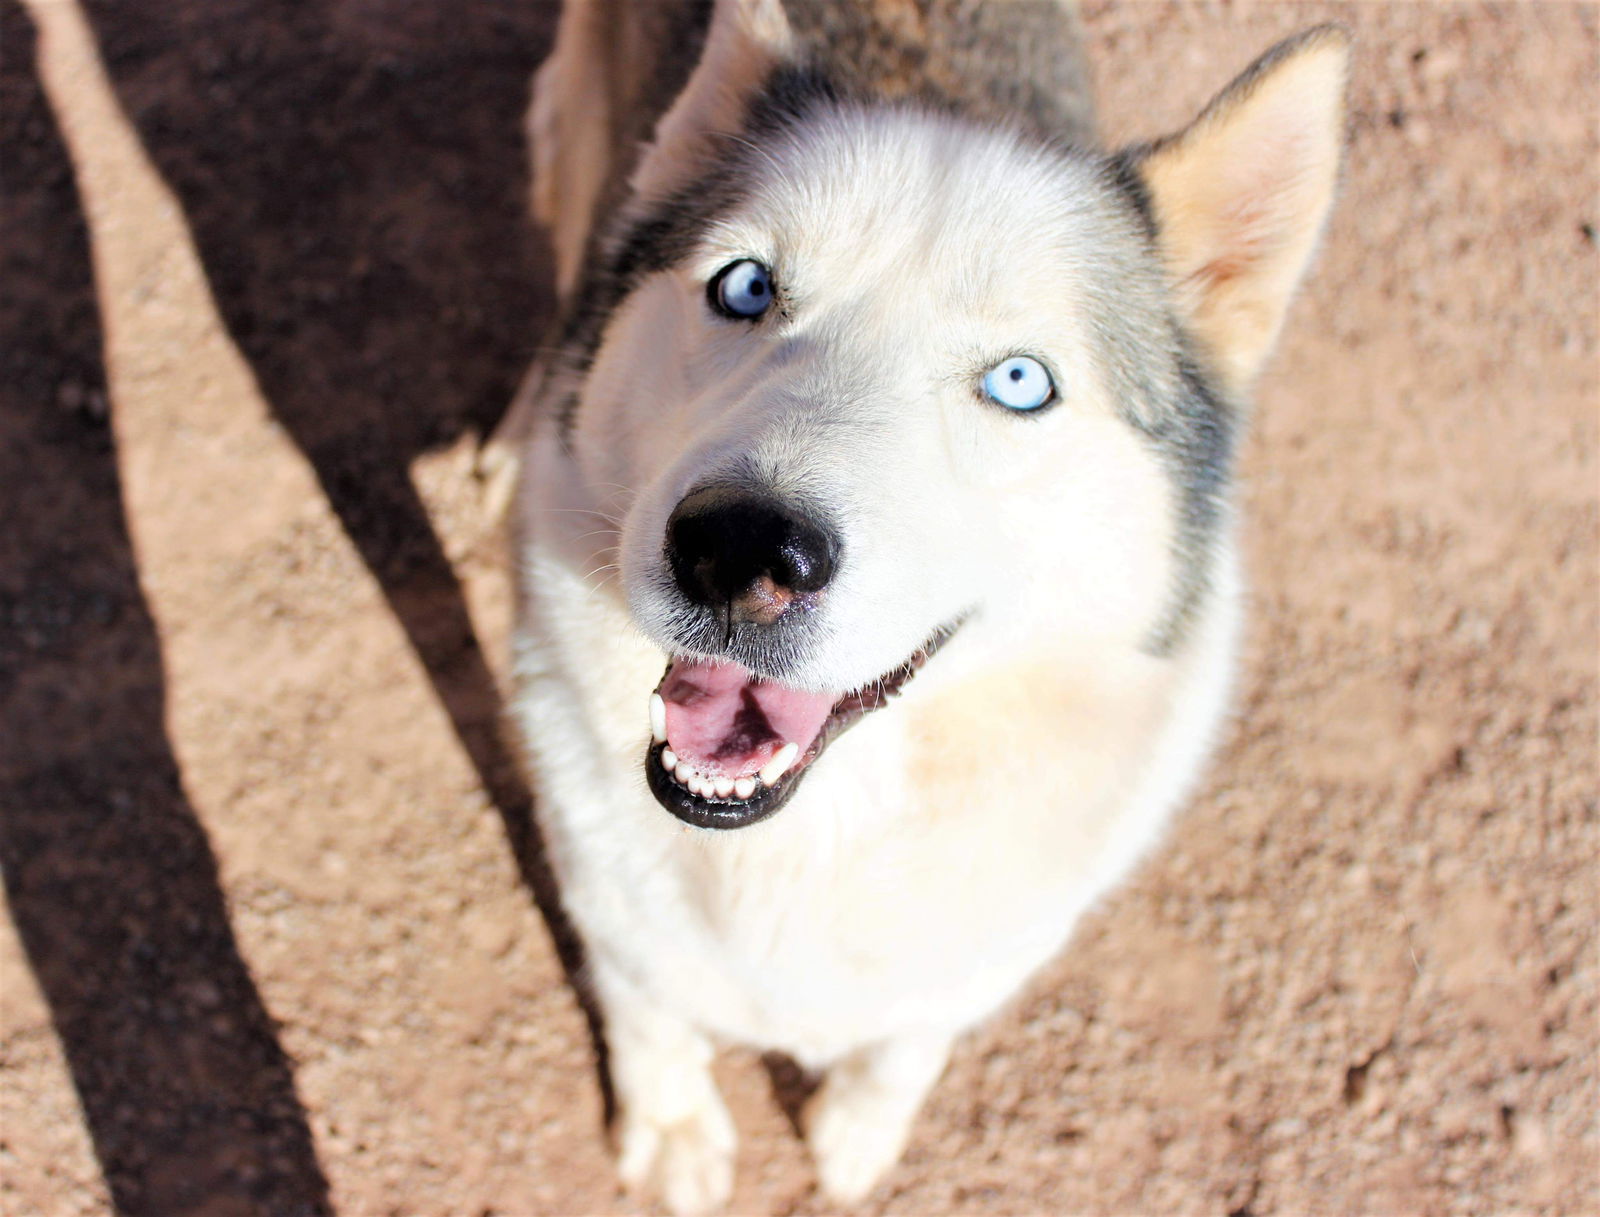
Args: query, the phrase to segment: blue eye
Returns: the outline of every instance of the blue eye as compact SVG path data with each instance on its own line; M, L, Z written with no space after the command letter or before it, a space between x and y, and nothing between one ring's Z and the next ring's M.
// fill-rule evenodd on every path
M1012 410L1025 412L1038 409L1050 403L1055 398L1055 387L1049 373L1039 361L1027 356L1018 356L1006 360L995 366L983 377L982 386L985 395L1000 405Z
M720 270L708 286L708 297L714 308L723 315L735 319L754 320L764 315L771 305L774 292L770 272L765 266L755 260L743 259L732 263Z

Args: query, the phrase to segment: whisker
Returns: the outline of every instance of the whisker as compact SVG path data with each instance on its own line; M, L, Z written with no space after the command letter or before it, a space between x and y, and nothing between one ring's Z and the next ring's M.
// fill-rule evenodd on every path
M588 592L591 596L597 595L601 592L615 579L621 574L620 567L613 567L610 573L598 583L588 588Z

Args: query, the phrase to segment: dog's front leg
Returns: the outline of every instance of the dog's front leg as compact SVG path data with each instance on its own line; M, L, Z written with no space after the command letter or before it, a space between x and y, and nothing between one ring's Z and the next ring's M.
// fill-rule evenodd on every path
M670 1014L610 968L600 965L594 969L595 988L602 1004L611 1078L617 1102L615 1133L621 1179L630 1190L657 1196L676 1217L688 1217L721 1208L732 1191L736 1131L709 1072L714 1050L708 1038L686 1022Z
M825 1193L835 1202L851 1204L862 1199L901 1156L924 1098L944 1070L953 1037L945 1034L928 1032L894 1038L853 1052L831 1067L806 1113L806 1134Z

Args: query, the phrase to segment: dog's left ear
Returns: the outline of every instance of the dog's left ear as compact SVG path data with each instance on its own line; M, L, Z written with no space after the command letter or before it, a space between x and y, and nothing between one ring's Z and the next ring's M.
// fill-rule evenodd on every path
M693 177L694 171L712 155L719 138L737 134L742 125L747 100L771 70L794 55L794 38L780 0L715 0L702 56L677 99L661 119L633 177L632 188L642 197L661 197Z
M1160 247L1184 321L1210 349L1218 370L1234 389L1244 389L1260 370L1276 338L1294 290L1316 246L1334 195L1344 135L1344 101L1350 38L1340 26L1316 26L1273 47L1217 96L1187 129L1152 146L1136 163L1154 212Z

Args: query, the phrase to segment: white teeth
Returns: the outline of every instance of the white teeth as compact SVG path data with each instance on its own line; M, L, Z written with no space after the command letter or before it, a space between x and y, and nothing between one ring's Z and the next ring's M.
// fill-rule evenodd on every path
M790 741L784 745L757 774L735 778L700 773L690 762L677 756L670 748L664 747L660 750L660 764L680 786L703 798L747 800L763 786L772 786L792 768L800 753L799 745Z
M772 786L787 772L799 754L799 746L792 741L785 744L759 772L760 779L766 786Z
M665 742L667 738L666 723L666 713L664 699L657 693L652 693L649 700L649 715L652 734L654 742Z

